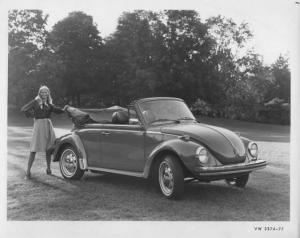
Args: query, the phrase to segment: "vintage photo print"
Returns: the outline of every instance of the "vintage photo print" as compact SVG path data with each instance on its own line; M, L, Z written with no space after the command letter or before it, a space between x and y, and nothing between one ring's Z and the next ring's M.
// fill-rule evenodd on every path
M292 0L234 0L144 1L130 0L94 1L68 1L4 0L0 2L1 84L1 206L0 237L69 237L92 236L117 237L299 237L299 122L299 79L300 2Z

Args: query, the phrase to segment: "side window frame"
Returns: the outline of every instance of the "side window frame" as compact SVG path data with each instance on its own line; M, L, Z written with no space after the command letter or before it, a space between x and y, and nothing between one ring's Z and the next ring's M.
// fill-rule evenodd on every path
M137 119L138 121L138 125L143 126L143 124L141 120L138 112L134 105L130 104L132 105L128 105L127 110L128 108L128 112L129 122L130 120L131 119ZM132 113L130 112L134 111L135 115L134 113L134 117Z
M128 113L129 119L131 118L135 118L139 119L138 116L136 109L133 107L135 106L129 105L127 109L128 109ZM133 111L135 112L135 117L132 117L133 114L130 112Z

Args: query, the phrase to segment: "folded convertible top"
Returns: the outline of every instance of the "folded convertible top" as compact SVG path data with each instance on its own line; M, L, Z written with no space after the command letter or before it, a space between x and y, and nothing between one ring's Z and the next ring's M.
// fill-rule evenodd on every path
M114 112L121 111L127 111L127 109L119 106L115 106L107 108L99 109L80 109L73 107L69 106L67 110L69 116L72 120L75 126L83 126L84 124L93 123L111 123L112 121L112 115Z

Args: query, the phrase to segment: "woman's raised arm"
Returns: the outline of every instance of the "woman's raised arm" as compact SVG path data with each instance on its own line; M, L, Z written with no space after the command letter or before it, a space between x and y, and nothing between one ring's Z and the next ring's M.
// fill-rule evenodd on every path
M60 114L66 111L62 108L53 104L51 105L52 107L52 111L57 114Z
M33 108L35 101L35 99L33 99L33 100L24 105L21 109L21 112L26 112Z
M34 109L33 111L34 105L36 100L34 99L28 103L21 108L21 112L25 113L25 116L28 117L34 117Z

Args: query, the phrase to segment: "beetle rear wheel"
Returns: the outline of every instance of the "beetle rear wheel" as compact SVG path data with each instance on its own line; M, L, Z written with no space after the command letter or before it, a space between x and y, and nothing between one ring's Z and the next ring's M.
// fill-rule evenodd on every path
M81 170L79 164L79 157L77 152L72 146L68 146L62 151L60 159L60 170L63 177L67 179L75 179L73 180L79 179L83 176L84 172L84 170Z
M228 185L243 188L245 187L249 179L249 173L235 178L229 179L227 179L225 180Z
M182 167L176 157L171 155L168 155L164 158L163 158L159 164L158 169L158 180L160 188L161 191L164 196L168 198L175 198L173 199L179 198L183 195L184 189L184 179Z

